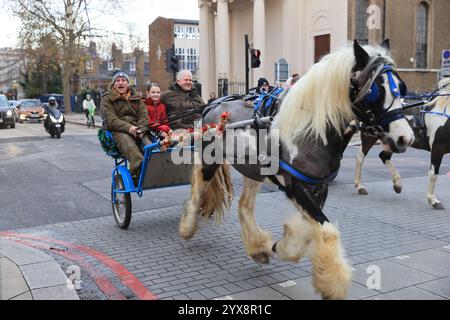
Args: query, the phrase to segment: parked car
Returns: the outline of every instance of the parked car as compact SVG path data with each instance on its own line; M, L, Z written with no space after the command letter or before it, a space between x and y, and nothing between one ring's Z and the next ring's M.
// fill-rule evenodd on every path
M18 112L18 123L22 123L27 120L37 121L40 122L44 120L46 115L45 116L43 105L40 100L36 99L23 99L19 101L17 106Z
M15 119L14 108L9 105L7 98L5 95L0 95L0 125L2 126L9 125L11 129L12 128L15 128L15 123L16 123Z

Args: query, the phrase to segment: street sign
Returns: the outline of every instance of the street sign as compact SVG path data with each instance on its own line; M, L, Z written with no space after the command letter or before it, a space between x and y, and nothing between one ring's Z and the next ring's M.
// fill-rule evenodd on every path
M450 77L450 49L446 49L448 50L444 50L442 54L442 76L445 77Z

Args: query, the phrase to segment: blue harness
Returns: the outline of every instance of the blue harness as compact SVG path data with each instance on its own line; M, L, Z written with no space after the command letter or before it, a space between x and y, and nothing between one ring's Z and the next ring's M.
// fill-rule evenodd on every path
M317 179L309 177L295 169L284 161L280 160L279 164L280 164L281 169L282 169L291 175L298 180L307 184L312 185L320 185L328 183L334 180L337 176L339 172L339 169L332 173L328 176L322 179Z
M261 93L258 97L254 102L254 108L255 114L264 115L262 116L267 116L267 114L266 114L277 101L279 96L284 90L283 88L275 88L275 89L268 93Z

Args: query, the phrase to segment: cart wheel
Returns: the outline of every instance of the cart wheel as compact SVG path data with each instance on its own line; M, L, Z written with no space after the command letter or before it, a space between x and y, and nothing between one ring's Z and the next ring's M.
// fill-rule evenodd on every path
M127 229L131 221L132 209L131 198L130 193L116 193L116 200L117 201L113 202L113 187L111 184L111 196L112 208L116 222L119 227L123 229ZM116 174L114 177L116 185L116 190L124 190L124 184L122 178L120 174Z

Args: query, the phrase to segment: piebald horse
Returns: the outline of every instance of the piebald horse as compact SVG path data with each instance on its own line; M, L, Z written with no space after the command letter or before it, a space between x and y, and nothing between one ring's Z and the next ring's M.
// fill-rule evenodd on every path
M416 108L414 114L414 118L409 120L409 122L415 134L415 141L411 146L418 149L426 150L431 152L431 159L428 190L426 196L428 203L438 210L444 210L444 207L435 194L435 188L439 173L440 168L444 155L450 152L450 79L443 79L439 84L439 92L437 97L420 109ZM370 137L363 133L361 136L361 147L356 157L355 186L359 194L364 195L368 194L366 188L361 182L361 178L362 166L365 158L370 150L377 141L378 138ZM394 185L394 190L398 193L402 192L401 176L393 165L391 159L393 153L389 150L384 150L378 155L391 174Z
M336 177L344 150L349 140L345 133L349 123L355 117L370 127L384 127L382 138L385 144L394 152L404 152L409 144L413 142L413 133L404 116L399 94L401 83L395 71L395 63L384 48L368 46L363 48L355 41L353 47L347 47L326 56L309 70L284 97L270 130L279 132L279 141L270 141L279 144L279 158L271 160L279 163L280 169L271 176L262 175L261 170L267 164L240 164L230 163L234 168L244 176L244 188L239 201L238 214L242 229L242 238L249 256L259 263L268 263L274 251L282 260L298 262L308 250L313 266L313 284L324 299L342 299L346 297L351 278L351 269L345 259L338 230L328 219L322 211L327 195L328 183ZM228 164L203 162L199 165L195 165L192 172L191 195L184 208L179 227L179 234L187 241L193 237L198 228L200 217L219 216L219 220L232 201L233 191ZM256 197L262 183L267 180L278 183L299 212L285 223L283 238L274 244L270 232L260 228L256 221L254 211ZM253 109L245 107L242 100L220 103L203 116L203 121L207 123L215 122L224 111L231 114L230 123L253 118ZM234 150L228 150L223 143L220 152L233 156ZM238 136L238 140L245 140Z

